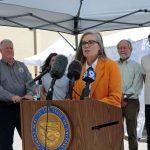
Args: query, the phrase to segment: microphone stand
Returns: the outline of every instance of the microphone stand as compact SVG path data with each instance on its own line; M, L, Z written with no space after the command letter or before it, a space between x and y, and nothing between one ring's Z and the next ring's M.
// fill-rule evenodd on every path
M33 86L37 80L39 80L50 70L50 66L49 66L42 72L41 73L41 74L36 77L31 81L29 81L28 85L31 86Z
M47 146L46 147L47 144L47 138L48 124L49 119L48 116L48 111L51 105L49 100L52 100L54 88L53 88L56 81L56 78L53 78L50 86L48 90L48 92L46 98L47 102L46 100L46 109L47 107L46 116L46 124L45 129L46 127L45 134L44 148L44 150L48 149L46 148Z
M86 82L86 84L84 88L80 97L80 100L84 100L85 97L89 97L90 89L89 88L90 82Z
M46 98L47 102L46 100L46 109L47 107L46 116L46 124L45 129L46 127L45 134L45 139L44 143L45 141L44 146L44 150L48 149L46 148L47 142L47 138L48 124L49 120L48 116L49 118L48 113L49 109L51 105L49 100L52 100L53 97L54 85L56 81L56 78L53 78L50 86L48 90L48 92Z
M53 97L54 85L56 81L56 78L53 78L50 86L48 90L47 97L46 95L46 100L52 100Z
M73 76L71 80L69 80L69 88L68 93L66 97L66 99L71 99L72 101L72 96L73 90L75 79Z
M40 78L37 84L37 100L40 100L41 92L40 93L42 82L42 80Z

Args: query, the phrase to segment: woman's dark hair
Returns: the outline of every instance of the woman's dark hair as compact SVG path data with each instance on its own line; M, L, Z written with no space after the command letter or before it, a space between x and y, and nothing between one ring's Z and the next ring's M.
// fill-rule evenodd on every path
M57 56L57 53L51 53L44 62L42 66L41 67L42 73L49 65L51 68L50 64L50 60L51 62L52 57Z
M99 58L105 58L103 59L107 58L104 48L103 40L101 34L98 32L88 32L84 34L83 34L80 40L79 46L77 51L75 59L80 60L83 65L86 61L86 57L84 57L82 49L82 44L81 46L83 38L87 35L95 35L96 36L96 40L100 47L99 54Z

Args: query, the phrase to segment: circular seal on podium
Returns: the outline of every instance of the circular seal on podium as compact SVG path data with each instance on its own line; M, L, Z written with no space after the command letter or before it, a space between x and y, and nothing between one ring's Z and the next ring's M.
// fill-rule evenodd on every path
M34 115L32 121L31 129L32 133L32 138L36 146L39 150L51 150L49 149L56 150L65 150L68 148L71 138L71 125L67 116L64 112L57 107L53 106L48 106L50 107L45 106L38 109L38 110Z

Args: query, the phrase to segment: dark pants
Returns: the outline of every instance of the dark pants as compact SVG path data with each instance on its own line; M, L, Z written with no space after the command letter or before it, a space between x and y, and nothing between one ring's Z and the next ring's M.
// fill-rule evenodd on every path
M122 109L123 115L123 117L125 117L127 129L128 136L129 146L129 150L138 150L137 134L137 120L139 109L139 100L137 99L138 100L134 100L130 99L132 100L127 100L127 106L126 106Z
M145 122L147 134L147 149L150 150L150 105L145 105Z
M21 131L20 114L20 106L18 104L14 104L8 105L4 103L4 104L0 102L0 150L13 150L13 139L15 126L17 130L20 136L21 136Z

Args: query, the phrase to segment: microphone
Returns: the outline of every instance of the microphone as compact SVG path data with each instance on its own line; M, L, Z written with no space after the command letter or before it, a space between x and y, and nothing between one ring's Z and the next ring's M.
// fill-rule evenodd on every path
M94 71L92 67L89 67L84 74L82 78L82 80L89 84L93 82L94 80L95 82L96 77L96 73Z
M43 72L32 80L31 80L27 83L29 86L33 86L37 80L40 80L42 76L43 76L48 72L49 72L51 67L49 65Z
M81 62L77 60L73 60L69 66L68 68L68 72L67 76L71 81L74 77L74 80L78 80L80 77L82 67Z
M94 71L92 67L89 67L84 74L82 78L83 81L85 81L85 86L82 92L80 99L82 100L86 97L89 97L90 89L89 90L89 86L94 80L95 82L96 77L96 73Z
M51 69L50 73L52 78L59 79L64 75L68 62L68 60L66 56L62 55L57 55L55 59L55 61L51 68Z
M53 87L57 79L59 79L64 75L68 62L68 60L66 56L62 55L57 55L55 59L55 61L53 65L52 64L50 74L52 78L52 81L48 91L46 99L49 100L47 99L52 99L53 93Z
M66 98L72 99L72 94L74 83L74 82L80 78L80 76L82 68L81 62L77 60L73 60L69 66L68 68L68 72L67 77L70 79L69 84L69 90Z

